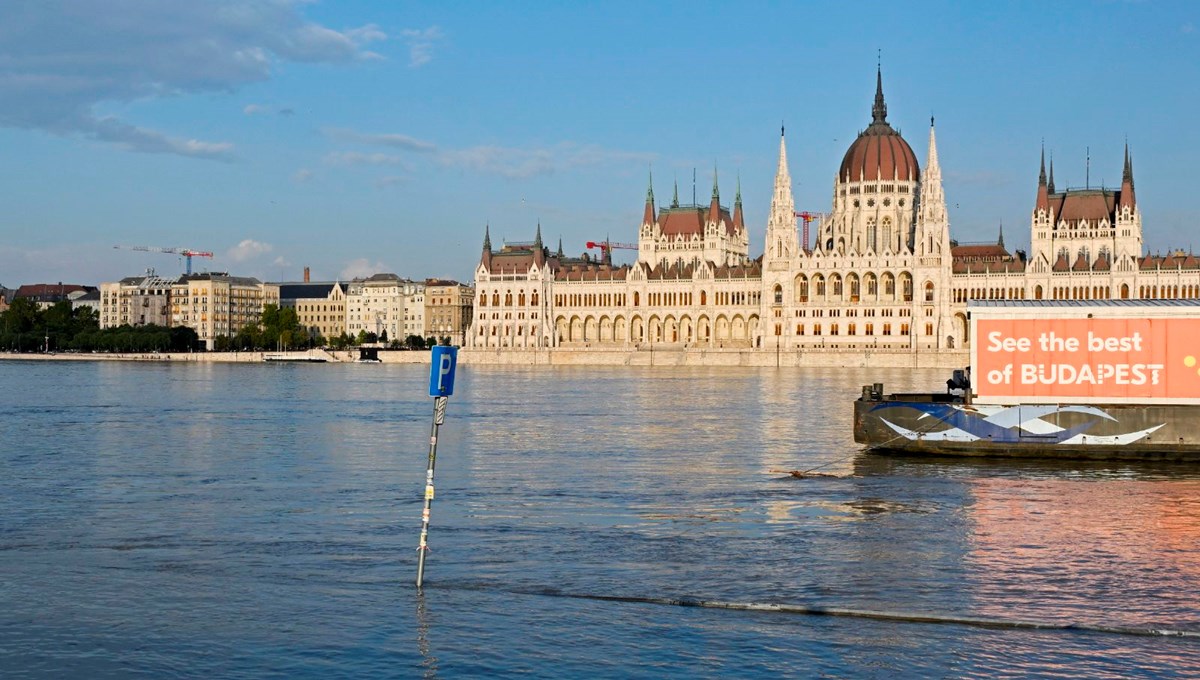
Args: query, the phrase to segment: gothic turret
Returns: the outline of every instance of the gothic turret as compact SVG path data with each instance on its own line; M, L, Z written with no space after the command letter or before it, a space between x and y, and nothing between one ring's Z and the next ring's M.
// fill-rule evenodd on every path
M918 236L917 251L924 255L949 254L949 234L948 217L937 150L934 121L931 116L928 157L924 175L920 187L917 235Z
M654 223L656 214L655 211L652 176L652 172L649 177L642 224L645 225Z
M1124 208L1135 209L1136 205L1131 157L1126 142L1124 157L1124 164L1120 197L1120 207Z
M1049 211L1049 202L1048 195L1049 191L1047 180L1045 157L1044 144L1041 153L1040 170L1036 202L1035 211Z
M744 223L740 185L740 173L737 180L734 210L732 219L734 228L738 230L743 230L745 226Z
M708 218L708 223L721 224L721 217L717 176L717 170L714 165L714 180L711 200Z
M766 241L764 252L766 260L787 260L800 252L800 246L797 235L795 209L787 158L786 143L782 126L781 128L779 158L766 231Z

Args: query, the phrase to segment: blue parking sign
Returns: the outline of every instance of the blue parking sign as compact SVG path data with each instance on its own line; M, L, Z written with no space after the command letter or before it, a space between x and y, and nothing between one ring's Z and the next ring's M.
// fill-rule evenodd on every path
M430 397L449 397L452 393L456 367L457 347L445 346L434 346L432 350L432 356L429 389Z

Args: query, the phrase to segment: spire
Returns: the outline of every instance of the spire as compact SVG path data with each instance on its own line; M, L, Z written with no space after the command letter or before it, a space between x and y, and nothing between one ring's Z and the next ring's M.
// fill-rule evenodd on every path
M560 259L564 257L562 241L561 235L558 241L558 246L556 256Z
M740 186L740 173L738 173L737 180L737 187L734 207L733 220L733 226L737 229L744 229L744 221L742 209L742 200Z
M766 232L766 243L764 254L765 258L786 260L800 253L801 246L807 250L808 244L801 245L798 238L796 226L795 206L791 188L791 181L788 167L785 137L781 133L778 163Z
M492 248L490 238L490 224L485 224L485 235L483 243L483 250L490 253Z
M1049 212L1049 204L1048 195L1051 190L1048 186L1045 165L1045 159L1044 142L1043 144L1041 154L1040 170L1035 207L1035 213L1038 211L1044 211Z
M918 253L925 255L934 255L949 254L950 242L949 238L948 215L942 182L936 139L936 130L931 116L928 157L925 170L920 182L918 203L917 236L915 246Z
M717 178L717 170L715 162L714 165L714 179L712 195L709 212L708 221L712 223L720 223L720 213L719 194Z
M1001 220L999 228L998 247L1004 248L1003 224Z
M540 225L540 219L537 224L537 227L534 244L534 248L539 251L542 249L543 245L541 230Z
M878 124L886 124L887 107L885 102L882 88L881 67L877 66L877 88L874 103L872 110L873 119L873 123Z
M655 210L653 190L652 185L652 173L650 173L647 191L642 225L655 223Z
M1051 154L1049 169L1048 188L1048 192L1051 194L1055 193L1054 169L1053 162L1053 155Z
M674 191L671 206L673 208L679 207L678 186L677 175L674 181Z
M1040 172L1039 177L1039 186L1044 186L1047 184L1046 167L1045 158L1044 141L1041 150Z
M1134 208L1136 204L1134 186L1132 163L1127 142L1125 143L1124 164L1121 189L1120 202L1120 207L1125 207Z

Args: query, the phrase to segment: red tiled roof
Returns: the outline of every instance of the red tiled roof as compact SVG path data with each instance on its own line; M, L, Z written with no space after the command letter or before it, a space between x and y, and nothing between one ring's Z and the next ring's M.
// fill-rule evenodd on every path
M663 234L670 236L684 235L689 236L694 235L703 236L706 216L705 209L698 207L684 207L662 208L659 214L658 225ZM735 234L737 230L728 210L723 207L719 209L719 219L728 234Z
M1002 246L995 244L975 244L973 245L962 245L952 248L952 257L956 259L965 259L1006 258L1011 257L1010 253Z

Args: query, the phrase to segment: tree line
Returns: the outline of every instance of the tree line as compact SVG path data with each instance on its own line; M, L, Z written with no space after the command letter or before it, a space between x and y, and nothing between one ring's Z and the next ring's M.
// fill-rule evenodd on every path
M31 352L57 352L66 351L89 352L178 352L201 351L205 349L194 329L184 326L165 327L156 325L122 326L100 329L98 315L93 308L85 306L73 308L71 301L61 301L43 311L35 301L25 298L16 298L7 311L0 312L0 351ZM259 323L245 325L231 337L218 336L214 343L216 351L281 351L319 347L342 349L357 345L380 343L395 349L423 349L438 344L439 338L410 335L403 339L389 339L386 331L378 335L362 330L354 337L344 331L332 338L325 338L314 328L301 326L295 309L272 304L266 304ZM440 338L442 344L449 344L450 338Z

